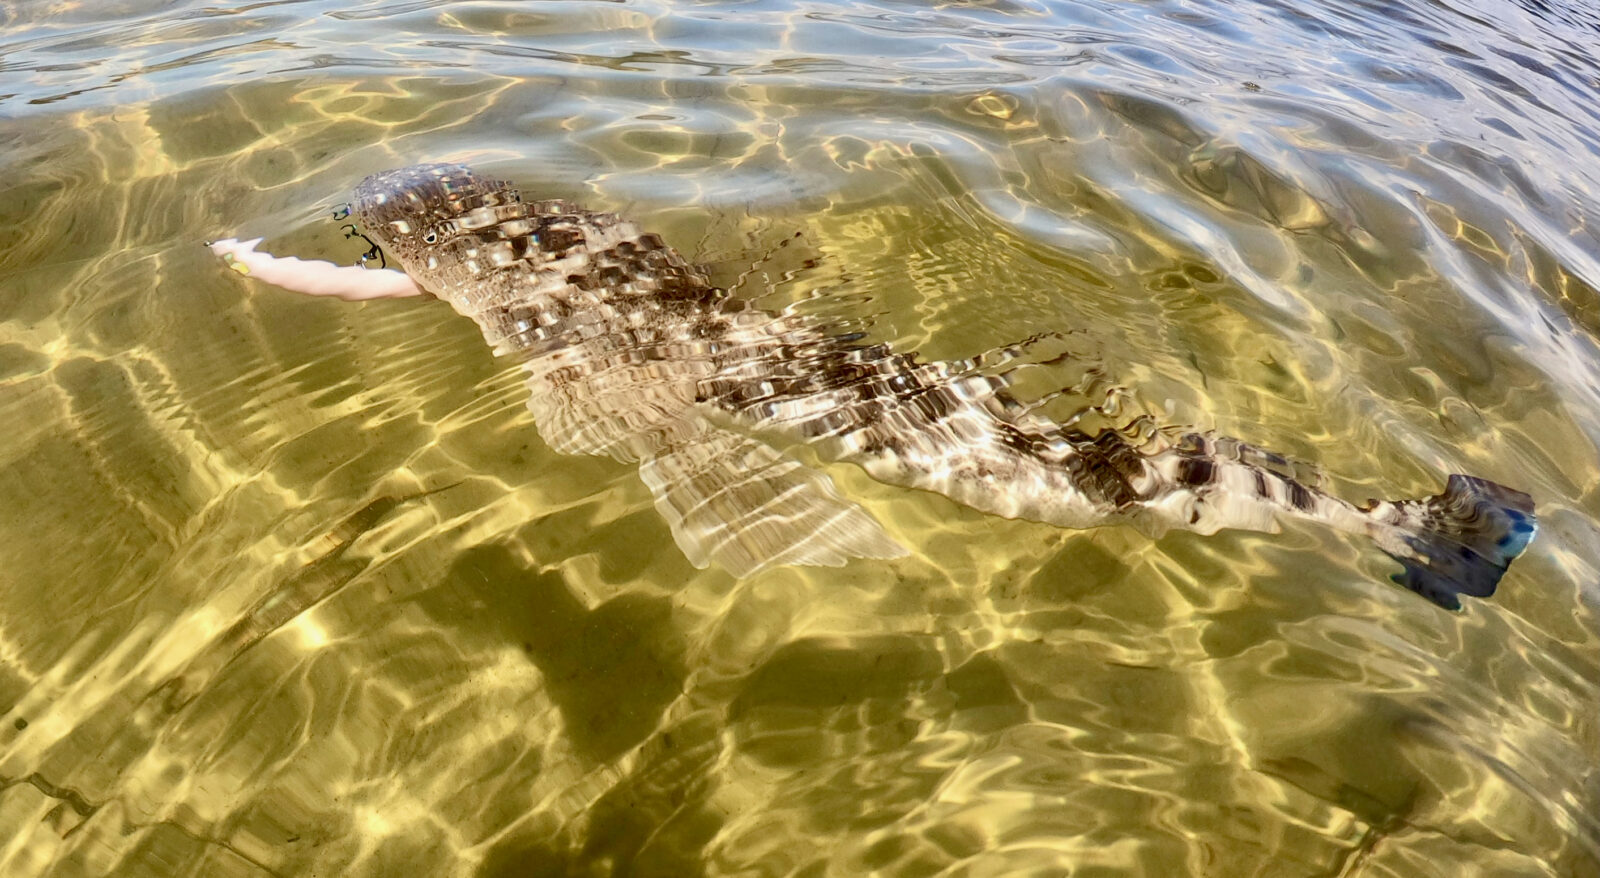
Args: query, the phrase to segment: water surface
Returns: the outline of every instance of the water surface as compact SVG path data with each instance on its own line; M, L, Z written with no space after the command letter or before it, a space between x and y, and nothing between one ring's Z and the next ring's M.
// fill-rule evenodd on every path
M0 873L21 876L733 875L1588 876L1600 872L1600 458L1600 61L1600 17L1575 0L1350 2L430 2L19 3L0 13ZM1426 496L1460 471L1528 490L1540 505L1541 533L1492 598L1452 615L1387 582L1396 565L1370 546L1313 528L1149 539L1123 527L1077 532L996 519L835 466L829 473L913 551L904 560L772 571L744 581L686 563L630 465L554 454L536 436L514 366L492 360L473 326L434 302L321 302L254 287L216 265L200 240L263 234L274 251L351 261L360 251L328 213L366 173L423 160L465 160L544 196L627 212L747 298L868 321L873 336L936 359L1013 351L1024 396L1088 429L1158 424L1234 435L1293 456L1344 498Z

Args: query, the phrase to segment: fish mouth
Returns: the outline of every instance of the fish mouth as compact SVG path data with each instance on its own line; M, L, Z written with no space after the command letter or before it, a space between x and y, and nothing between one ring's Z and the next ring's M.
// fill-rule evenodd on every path
M387 259L380 245L360 229L356 222L344 222L339 228L346 240L359 239L368 245L368 249L358 257L356 265L363 268L375 270L388 268ZM339 204L331 209L330 213L332 221L351 220L355 207L353 203L346 201Z

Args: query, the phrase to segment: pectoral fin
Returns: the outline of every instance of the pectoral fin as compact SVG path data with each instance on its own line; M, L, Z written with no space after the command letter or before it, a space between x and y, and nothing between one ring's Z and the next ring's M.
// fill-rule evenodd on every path
M828 476L787 457L763 443L726 431L710 427L693 441L672 445L643 460L639 473L654 495L656 507L670 525L677 544L695 566L703 568L714 562L739 578L778 565L839 566L851 558L894 558L907 554L867 511L839 495Z

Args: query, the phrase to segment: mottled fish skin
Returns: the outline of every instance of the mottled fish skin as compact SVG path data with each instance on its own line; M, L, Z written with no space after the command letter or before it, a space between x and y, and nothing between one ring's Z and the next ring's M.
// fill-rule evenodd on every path
M1453 475L1445 494L1423 500L1351 506L1238 451L1243 443L1194 435L1148 455L1113 430L1092 436L1027 413L1007 396L999 379L968 375L829 330L804 316L766 311L729 297L662 240L628 221L559 201L522 201L516 191L461 165L421 165L374 175L357 187L356 212L363 226L418 284L475 321L498 354L517 357L528 373L531 409L544 439L558 451L637 461L680 545L697 565L715 561L742 576L773 564L838 564L850 557L892 557L904 552L867 513L835 492L825 474L801 466L751 435L808 441L823 457L857 463L879 481L933 491L985 512L1075 528L1127 522L1155 535L1175 527L1208 534L1223 528L1275 531L1280 515L1310 519L1369 537L1407 568L1396 580L1445 607L1456 608L1456 593L1486 595L1534 533L1533 507L1528 495L1481 480Z

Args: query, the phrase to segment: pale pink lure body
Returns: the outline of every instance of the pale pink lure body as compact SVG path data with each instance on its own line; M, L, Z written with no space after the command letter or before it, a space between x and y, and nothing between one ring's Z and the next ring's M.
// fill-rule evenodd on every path
M258 238L245 241L229 238L210 243L209 248L232 268L242 274L294 292L357 301L381 298L399 298L421 295L421 291L404 272L388 269L368 269L358 266L341 266L323 260L303 260L293 257L278 257L255 249L262 239Z

